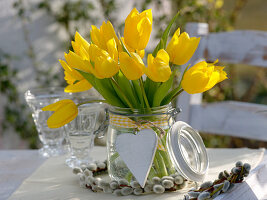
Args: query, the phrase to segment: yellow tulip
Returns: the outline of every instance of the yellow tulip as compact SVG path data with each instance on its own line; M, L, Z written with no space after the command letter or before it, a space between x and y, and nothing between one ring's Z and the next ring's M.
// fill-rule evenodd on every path
M78 72L75 70L77 69L90 73L91 73L92 69L91 62L90 64L89 49L90 45L77 31L75 34L75 41L72 41L72 47L73 45L74 52L70 51L67 55L65 52L65 58L67 62L67 64L65 61L59 60L61 64L64 69L65 79L68 84L69 85L65 88L65 92L80 92L88 90L92 87L90 83Z
M88 90L92 88L92 86L86 79L82 79L84 80L81 80L75 83L71 84L68 85L64 90L65 92L70 93L83 92ZM66 78L66 73L65 76Z
M77 32L75 34L75 41L72 41L72 46L74 50L75 53L84 59L90 60L89 59L89 55L88 53L90 44Z
M140 56L136 53L129 53L131 54L131 58L126 52L120 52L119 59L120 57L120 68L124 75L130 80L136 80L140 78L144 73L145 66Z
M59 61L64 69L65 79L68 84L69 84L65 89L64 91L67 92L82 92L91 89L92 85L85 79L84 78L81 74L74 69L71 68L65 61L61 60L59 60Z
M116 35L113 27L109 20L107 23L103 22L99 30L95 25L92 25L91 28L91 32L90 30L91 38L92 42L100 48L104 50L108 51L108 44L107 44L109 40L114 39L117 45L119 45L119 41Z
M183 79L181 83L183 89L190 94L199 93L205 92L206 91L210 89L216 84L226 79L227 79L227 75L225 71L223 71L224 67L218 66L214 66L214 65L217 61L213 63L207 63L204 61L202 61L196 64L185 72Z
M189 36L186 32L183 32L180 36L180 29L178 28L173 36L166 49L170 57L170 62L175 64L178 65L182 65L188 62L189 60L193 55L197 48L200 41L200 38L192 37L191 39Z
M94 66L92 70L92 72L97 78L101 79L105 78L109 78L113 76L119 71L119 67L118 62L111 57L108 52L104 50L93 44L91 44L89 50L89 54L92 62Z
M169 66L169 56L167 52L163 49L162 49L160 50L159 50L155 58L154 58L152 54L149 54L148 57L148 66L146 69L146 74L149 78L155 82L163 82L167 81L170 77L171 73L171 70Z
M152 13L151 9L143 11L143 12L139 14L139 13L135 7L127 17L125 21L124 35L124 39L126 44L133 49L138 50L142 50L146 47L149 40L152 29Z
M76 105L72 100L66 99L65 100L61 100L55 103L49 105L41 109L44 111L54 111L54 113L48 118L47 123L48 127L51 128L58 128L63 126L71 121L76 117L78 113L78 109Z
M127 45L124 40L124 37L121 37L121 39L126 48L129 52L134 52L138 54L141 58L143 58L145 54L145 50L144 49L142 50L136 50ZM120 45L119 51L122 52L123 50L121 46Z
M107 52L109 53L110 57L116 61L118 61L118 51L116 42L114 38L110 39L107 43Z
M90 83L77 71L75 70L77 69L81 70L85 72L92 73L92 66L89 60L88 61L89 57L87 55L87 59L84 59L75 53L71 51L67 54L65 52L65 58L67 62L67 63L61 60L60 61L61 64L64 69L65 73L65 79L69 85L65 88L65 92L80 92L88 90L92 87Z
M92 71L90 70L91 66L89 60L85 59L84 59L75 53L71 51L70 50L68 54L65 53L65 58L69 66L74 69L78 69L83 71L86 72L90 73Z

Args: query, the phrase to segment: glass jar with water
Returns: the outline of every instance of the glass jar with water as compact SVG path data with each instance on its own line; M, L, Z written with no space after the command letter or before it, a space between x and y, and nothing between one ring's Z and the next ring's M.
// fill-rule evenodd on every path
M171 107L171 105L166 105L164 106L148 109L132 109L126 108L110 107L109 112L109 125L107 138L108 166L109 175L111 178L116 180L125 179L129 182L136 179L135 178L116 150L116 139L119 135L127 133L134 134L138 134L138 131L146 128L153 129L156 133L158 137L158 144L152 165L148 177L149 180L156 176L160 178L168 176L174 176L178 174L182 176L187 182L189 187L195 186L198 182L202 182L207 171L208 167L208 159L205 147L201 138L197 132L184 122L175 122L174 117L178 114L179 110Z

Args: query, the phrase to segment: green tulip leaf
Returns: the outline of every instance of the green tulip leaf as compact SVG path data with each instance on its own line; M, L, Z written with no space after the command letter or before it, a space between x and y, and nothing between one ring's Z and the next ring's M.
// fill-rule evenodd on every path
M172 85L173 81L176 71L173 71L170 77L166 82L162 83L156 91L154 95L153 102L153 107L155 107L160 106L161 102L165 96L166 96Z
M138 98L141 105L141 108L145 107L144 106L144 100L142 94L141 88L139 84L138 80L132 80L132 84L136 95Z
M137 99L134 93L133 86L132 86L130 81L123 75L123 73L119 71L119 73L117 75L117 82L118 84L121 88L125 94L128 98L132 105L136 108L137 108L141 105L137 103Z
M177 14L173 17L171 21L168 25L163 33L162 37L161 37L160 41L156 47L152 54L155 57L156 56L158 51L161 49L165 49L166 47L167 42L170 31L171 28L173 24L176 20L179 15L179 12L177 12Z
M114 106L122 107L126 107L121 101L119 97L117 95L108 79L98 79L93 75L91 74L78 69L76 69L98 92L99 92L108 103Z
M164 47L163 47L165 50L166 46L166 45L170 31L171 28L174 22L175 22L179 15L179 12L177 12L177 13L172 19L170 23L169 23L162 36L162 39L164 43Z
M96 90L98 90L95 82L96 77L93 75L87 72L85 72L79 69L74 69L77 71L92 85Z
M179 87L178 87L174 89L167 94L163 99L161 103L161 107L163 105L166 105L170 103L175 95L175 94L179 92L181 88Z

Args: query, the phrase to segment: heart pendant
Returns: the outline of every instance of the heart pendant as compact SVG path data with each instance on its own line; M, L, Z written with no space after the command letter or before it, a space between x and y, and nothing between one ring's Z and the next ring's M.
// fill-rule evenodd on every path
M149 172L153 162L157 146L158 140L157 134L151 129L144 129L140 131L135 135L126 133L120 134L117 138L115 143L116 149L120 156L141 186L143 188L147 179Z

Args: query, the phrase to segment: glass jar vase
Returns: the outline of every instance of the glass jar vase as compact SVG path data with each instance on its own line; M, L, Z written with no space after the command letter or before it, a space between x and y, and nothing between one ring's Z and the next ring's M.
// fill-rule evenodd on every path
M166 142L166 137L169 130L174 121L173 116L173 110L170 105L169 105L149 109L137 109L133 110L126 108L111 107L109 111L110 122L108 130L107 146L108 150L108 166L109 174L111 178L117 180L121 179L125 179L129 181L134 178L130 171L125 164L116 150L115 146L115 142L118 135L126 133L135 134L139 131L146 128L150 128L154 130L157 134L159 139L157 148L152 166L148 176L148 180L149 179L155 176L161 177L170 175L175 173L176 171L174 166L167 151Z
M206 150L202 140L198 133L186 123L182 122L175 122L174 117L179 113L179 109L173 109L170 104L164 106L147 109L134 109L126 108L110 107L109 112L109 125L107 135L107 148L108 158L107 162L109 175L111 179L119 181L121 179L125 179L129 182L136 179L116 150L116 140L119 135L127 133L136 135L141 129L152 129L157 134L158 140L158 144L152 164L147 179L150 180L154 177L163 178L161 177L180 175L190 184L190 187L194 187L196 183L202 182L207 171L208 167L208 159Z

